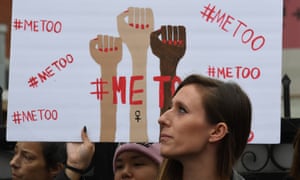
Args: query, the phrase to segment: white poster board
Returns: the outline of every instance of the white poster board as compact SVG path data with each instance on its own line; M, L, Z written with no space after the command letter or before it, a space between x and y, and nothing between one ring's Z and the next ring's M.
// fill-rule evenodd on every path
M157 141L159 133L158 119L162 107L163 97L162 83L170 83L172 87L181 79L192 73L196 73L224 80L233 80L240 84L249 95L253 106L253 119L250 143L280 143L280 125L282 26L282 0L267 1L263 0L220 0L175 0L170 2L137 0L110 1L94 0L79 1L69 0L60 1L13 0L11 53L7 126L7 141L80 141L80 130L86 125L90 138L94 141ZM163 36L159 33L169 26L174 29L167 34L167 41L160 40L161 46L154 46L150 43ZM165 64L166 60L179 60L178 64ZM179 46L171 48L166 52L164 48L170 42L169 46ZM158 32L153 36L149 36L153 32Z

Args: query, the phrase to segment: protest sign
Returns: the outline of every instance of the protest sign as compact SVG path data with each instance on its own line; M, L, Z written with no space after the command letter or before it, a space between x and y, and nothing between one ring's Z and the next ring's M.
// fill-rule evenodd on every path
M159 0L145 1L136 0L108 1L95 0L77 1L72 0L58 1L13 0L11 55L7 123L8 128L7 139L11 141L19 140L42 141L80 141L80 129L87 125L90 138L94 141L108 142L119 141L157 141L159 133L158 119L160 114L166 110L173 91L183 78L192 73L196 73L227 81L235 81L243 87L251 99L253 107L253 121L249 143L278 143L280 139L281 67L282 37L282 0L267 1L253 0L234 1L207 0L197 1L192 0L163 2Z

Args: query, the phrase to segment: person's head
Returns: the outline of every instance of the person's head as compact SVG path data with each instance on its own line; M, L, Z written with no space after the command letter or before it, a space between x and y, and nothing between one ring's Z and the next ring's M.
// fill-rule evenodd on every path
M243 151L247 143L251 127L251 116L252 112L251 103L247 95L236 83L230 82L225 82L215 79L198 75L190 75L181 82L177 88L172 99L172 107L159 117L160 131L161 154L168 159L163 164L161 178L166 179L172 176L170 179L181 179L182 175L182 163L200 156L208 152L214 154L212 158L216 163L216 172L222 179L227 178L231 175L233 166Z
M120 144L117 148L114 155L113 162L114 180L120 180L126 178L126 179L145 180L156 180L158 176L159 172L160 165L162 161L162 157L159 150L159 143L126 143L124 144Z
M17 142L15 146L14 152L14 156L10 162L12 173L12 179L15 180L46 180L52 180L63 168L63 164L66 158L66 152L64 143L48 142Z
M292 163L290 175L295 179L300 179L300 130L299 128L294 139L293 148L294 146L293 161Z

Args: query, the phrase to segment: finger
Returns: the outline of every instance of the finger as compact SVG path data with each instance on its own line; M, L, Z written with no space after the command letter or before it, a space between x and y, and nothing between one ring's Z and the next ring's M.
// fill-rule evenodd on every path
M171 46L172 42L172 37L173 35L172 28L173 30L172 26L168 25L170 26L167 26L167 40L168 44L170 44Z
M161 40L164 42L168 41L167 40L167 31L166 26L161 26Z
M133 19L135 27L137 29L141 28L139 26L141 22L141 14L142 8L134 8L133 13L134 11L134 21Z
M91 42L89 43L90 47L89 46L90 53L94 60L95 59L97 58L97 56L99 48L97 46L97 38L89 41Z
M154 22L154 18L152 9L148 8L146 8L145 12L146 10L146 15L145 22L146 28L151 28L152 27L153 29Z
M98 50L102 51L104 49L103 44L103 35L98 35L97 38L98 36L97 40L98 38L97 42Z
M97 38L90 40L90 44L88 45L90 45L90 49L95 49L96 48Z
M185 27L183 26L179 26L179 37L181 41L182 39L184 45L186 42L186 34Z
M151 47L155 49L156 48L158 48L161 43L162 40L159 39L160 33L161 35L161 30L159 29L155 31L150 34L150 43Z
M140 11L140 29L145 29L146 27L146 17L147 17L146 13L146 9L145 8L141 8Z
M108 52L108 47L109 37L106 35L104 35L103 38L103 42L104 52Z
M134 8L133 7L129 7L128 10L128 24L133 27L134 27L134 22L135 24L134 17Z
M114 45L114 50L115 50L118 51L116 50L122 51L122 42L121 38L115 38Z
M88 142L89 144L90 140L87 134L87 129L85 125L81 132L81 138L84 143L87 142Z
M128 16L128 10L127 10L123 12L118 15L117 18L118 25L120 25L125 26L123 25L127 24L125 21L126 16Z
M109 36L109 42L108 43L109 51L112 52L114 47L114 38L111 36Z
M150 34L150 38L153 39L153 38L158 39L158 38L161 33L161 29L157 29L159 30L154 31Z
M179 37L178 26L173 26L173 39L174 43L178 41L179 39Z

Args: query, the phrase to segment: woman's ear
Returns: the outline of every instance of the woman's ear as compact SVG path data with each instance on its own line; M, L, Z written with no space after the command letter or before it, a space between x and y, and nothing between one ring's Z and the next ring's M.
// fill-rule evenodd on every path
M58 163L55 167L51 167L50 170L51 177L56 177L64 168L64 167L63 163Z
M212 130L210 134L209 142L213 143L219 141L225 137L228 132L228 127L226 123L224 122L220 122L216 124Z

